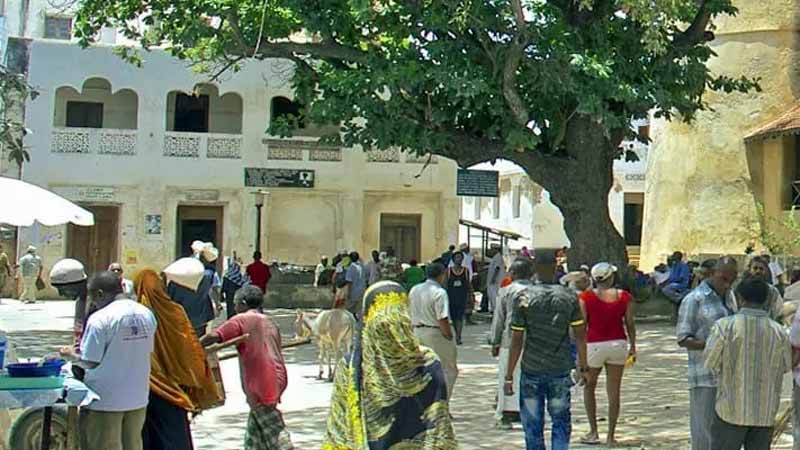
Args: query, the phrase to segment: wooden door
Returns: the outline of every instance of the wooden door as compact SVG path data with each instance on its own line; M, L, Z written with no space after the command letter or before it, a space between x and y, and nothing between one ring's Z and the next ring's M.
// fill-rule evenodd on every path
M224 234L223 221L224 211L222 206L198 206L182 205L178 207L177 218L176 257L191 256L190 244L195 240L213 243L219 251L220 256L217 261L217 269L222 271Z
M119 210L118 206L105 206L81 205L94 214L95 225L90 227L83 227L70 224L67 231L67 257L77 259L83 263L88 273L106 270L111 263L118 260Z
M385 252L390 247L394 249L398 258L402 262L409 262L411 259L420 260L420 228L421 216L417 215L381 215L380 249Z

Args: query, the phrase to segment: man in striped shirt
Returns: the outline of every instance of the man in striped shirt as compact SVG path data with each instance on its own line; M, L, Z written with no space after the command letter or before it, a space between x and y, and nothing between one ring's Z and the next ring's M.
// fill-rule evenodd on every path
M769 284L761 277L748 276L735 289L743 304L737 314L720 320L714 325L708 339L705 352L707 368L719 376L716 406L716 417L710 433L712 450L740 449L743 444L745 450L769 450L772 430L779 406L783 375L792 369L792 353L789 338L780 325L772 320L764 309L769 293Z

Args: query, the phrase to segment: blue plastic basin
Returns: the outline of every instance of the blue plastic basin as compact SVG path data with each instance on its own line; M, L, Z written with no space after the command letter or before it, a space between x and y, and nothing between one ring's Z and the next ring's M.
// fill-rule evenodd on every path
M5 369L10 377L26 377L30 378L35 377L50 377L57 376L60 374L62 366L67 362L62 359L45 361L43 364L35 363L16 363L6 365Z

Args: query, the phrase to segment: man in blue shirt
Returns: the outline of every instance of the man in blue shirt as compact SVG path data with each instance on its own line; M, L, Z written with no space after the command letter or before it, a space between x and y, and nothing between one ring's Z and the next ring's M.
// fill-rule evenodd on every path
M689 292L689 288L691 276L691 271L687 263L683 262L683 254L677 250L672 257L673 264L670 270L670 276L664 284L662 288L663 294L676 304L680 304L684 296Z

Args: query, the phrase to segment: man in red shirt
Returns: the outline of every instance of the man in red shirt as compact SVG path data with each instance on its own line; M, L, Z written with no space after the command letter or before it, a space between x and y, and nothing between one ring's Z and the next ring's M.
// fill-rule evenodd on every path
M262 293L266 293L267 285L271 277L271 273L269 267L261 261L262 259L262 255L260 251L256 251L253 255L253 262L249 265L247 267L246 271L250 279L252 284L260 288Z
M242 386L251 410L248 418L244 446L245 450L265 449L272 450L294 450L281 413L277 408L281 397L287 386L287 373L282 353L281 338L278 328L271 318L262 312L263 292L255 285L246 285L236 292L234 299L237 315L228 320L213 332L204 336L201 340L203 346L208 346L233 339L249 333L248 338L237 345Z

